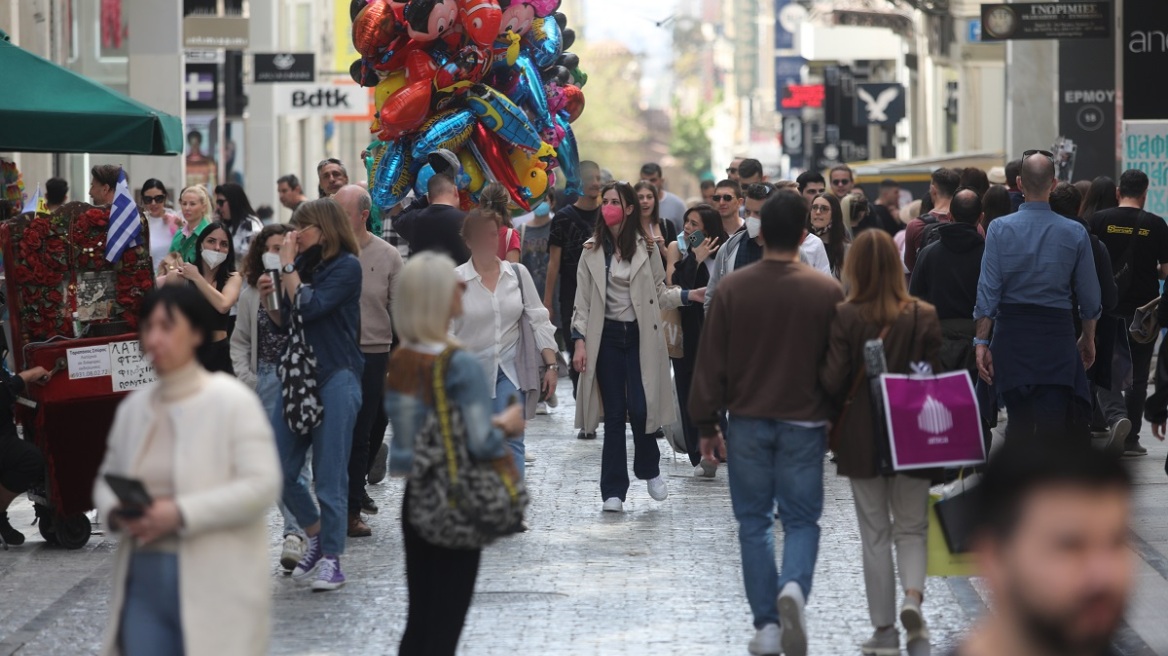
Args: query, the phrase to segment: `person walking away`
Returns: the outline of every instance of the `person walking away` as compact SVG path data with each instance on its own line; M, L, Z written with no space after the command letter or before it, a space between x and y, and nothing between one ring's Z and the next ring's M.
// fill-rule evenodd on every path
M701 204L686 211L682 237L669 245L666 273L668 283L685 291L707 288L717 249L729 237L724 233L721 217L711 206ZM678 308L681 321L682 358L671 358L677 395L683 409L688 399L705 312L704 305L690 304ZM719 462L702 460L697 428L688 412L683 410L681 420L687 452L697 478L715 478Z
M594 235L586 244L579 268L572 326L574 345L573 367L581 374L576 413L576 427L583 429L597 424L603 408L605 430L600 481L604 512L622 512L629 485L626 450L625 425L631 424L634 446L634 475L647 483L649 496L661 502L669 496L666 483L660 472L660 451L651 431L672 422L674 405L664 337L660 331L660 310L680 307L691 295L699 303L703 289L687 294L665 287L663 266L654 246L641 231L635 194L629 183L613 182L602 189L602 220L596 224Z
M112 531L121 535L115 559L109 617L102 648L102 654L208 656L231 653L266 654L270 629L271 583L266 562L268 555L267 515L279 495L280 469L271 429L258 399L239 381L224 373L209 373L201 367L194 353L212 331L205 304L199 293L187 286L166 286L148 294L142 305L139 333L143 351L151 360L159 381L132 392L119 404L93 491L94 504ZM108 474L140 480L152 499L149 507L124 507L105 479Z
M533 208L533 218L520 227L521 248L521 262L530 274L542 301L549 272L549 242L551 226L551 205L554 199L550 198ZM548 414L548 408L558 406L558 400L554 388L546 402L537 404L537 414ZM549 319L558 320L559 315L558 311L559 299L553 295L553 306L549 311Z
M1050 210L1048 199L1057 182L1053 157L1042 151L1026 151L1019 182L1029 200L1014 214L994 220L987 235L974 315L977 326L975 345L979 376L1005 404L1009 414L1006 439L1030 439L1049 432L1060 432L1072 441L1087 441L1090 392L1085 372L1094 363L1096 322L1101 314L1101 297L1087 232L1080 224L1067 220ZM1077 296L1083 331L1076 344L1072 317L1072 292Z
M463 235L472 254L468 262L456 268L457 277L467 287L462 299L463 314L453 321L451 331L453 337L478 359L493 399L493 412L502 414L516 399L525 410L525 419L534 418L537 403L554 389L558 380L555 333L529 272L521 265L503 261L497 257L497 235L501 219L496 212L477 210L469 213L463 227ZM529 362L520 351L524 320L529 323L543 364L539 371L521 372L522 366L540 366ZM519 476L524 476L526 451L522 432L511 436L507 443L512 451ZM528 389L522 384L525 380L540 380L538 389Z
M364 358L361 380L361 405L355 422L349 462L348 537L368 537L373 533L360 514L377 515L379 509L365 489L371 466L380 458L383 467L387 453L382 449L388 418L384 411L384 380L394 333L390 313L394 281L405 264L398 250L366 229L372 202L369 193L358 185L345 185L333 197L345 212L360 249L358 257L362 273L360 304L360 350Z
M263 224L257 216L242 186L236 183L226 183L217 186L214 191L217 211L220 221L227 227L233 242L237 266L241 265L255 236L262 230Z
M365 363L359 347L360 301L362 277L358 243L343 209L331 198L305 202L292 217L297 230L287 233L281 248L280 288L282 299L279 311L267 311L273 322L282 327L290 325L292 308L300 314L305 341L315 355L318 399L325 410L318 425L302 436L293 433L283 407L270 418L276 434L284 478L283 499L309 538L305 554L291 574L296 581L309 582L314 591L331 591L343 586L346 580L339 561L345 547L347 527L348 464L354 428L361 403L361 377ZM315 497L299 477L311 447ZM258 279L259 294L265 298L276 291L273 279L266 273Z
M1131 476L1117 459L1106 457L1084 445L1057 443L1036 444L1009 440L991 459L981 480L975 511L977 540L975 548L978 569L994 607L967 635L952 656L1093 656L1111 652L1112 641L1124 624L1124 609L1135 588L1137 559L1130 546L1133 501Z
M1118 191L1119 207L1098 211L1092 216L1091 231L1107 247L1120 296L1114 312L1123 320L1123 329L1116 332L1116 350L1123 353L1128 332L1136 310L1159 296L1160 281L1168 274L1168 226L1161 217L1144 211L1150 181L1144 172L1132 169L1121 174ZM1100 390L1104 410L1126 408L1126 416L1131 422L1131 429L1124 443L1124 454L1128 456L1144 456L1148 451L1139 442L1152 358L1155 347L1154 341L1146 344L1130 341L1131 371L1131 388L1125 393L1121 392L1122 387L1114 380L1110 390Z
M409 242L411 254L429 251L445 253L459 263L465 262L471 256L460 236L462 224L465 214L459 207L460 199L457 187L453 181L445 175L433 175L428 184L428 206L395 223L395 228Z
M585 243L593 234L600 218L601 191L600 168L595 162L585 161L580 164L580 172L584 193L571 205L559 209L552 220L548 243L549 256L548 273L543 296L545 308L553 312L557 281L559 285L558 297L563 341L570 351L572 347L571 331L573 307L577 289L577 274ZM577 439L596 439L596 424L580 428ZM579 372L569 366L574 398L579 394Z
M1007 163L1005 167L1006 185L1011 201L1011 213L1017 212L1021 204L1026 201L1026 197L1019 185L1019 180L1022 173L1023 159L1016 159Z
M454 270L454 262L444 255L428 252L411 257L398 278L393 310L402 344L391 356L386 381L385 406L393 426L389 468L395 475L404 476L412 472L414 440L434 408L433 379L436 363L444 353L451 351L443 383L451 405L458 408L466 421L466 450L477 461L496 461L499 466L511 466L511 452L504 444L506 437L521 434L524 428L523 411L519 404L510 405L503 414L491 416L491 391L476 357L454 344L449 334L452 321L462 315L463 289ZM433 545L421 537L408 518L409 491L407 486L401 515L408 593L408 616L398 655L403 656L454 656L474 591L482 550L458 550Z
M960 176L956 170L943 168L932 172L929 194L933 204L933 208L909 222L906 227L905 246L905 264L910 274L915 267L920 250L929 243L925 232L935 230L934 226L952 221L950 214L950 202L960 186Z
M277 371L289 336L270 319L257 287L259 278L265 271L261 256L266 253L279 254L286 234L292 229L287 224L275 224L262 229L245 261L243 276L246 283L242 289L238 303L239 319L230 339L230 351L235 375L243 383L254 390L259 397L267 417L278 416L283 399L281 385ZM283 519L283 542L280 559L281 565L288 575L304 555L307 539L303 530L285 504L280 500L278 507ZM310 484L309 471L307 466L300 475L306 485Z
M212 204L211 199L205 188L199 185L185 187L180 194L179 200L182 217L181 229L175 233L170 248L171 252L177 252L183 262L194 264L199 260L199 251L196 245L199 236L205 228L212 223Z
M161 181L151 178L143 184L140 195L149 234L149 249L152 260L152 268L156 270L162 264L170 250L173 239L182 220L180 216L167 208L166 204L168 197L167 190Z
M62 178L56 177L52 177L46 181L44 198L45 200L45 212L50 214L54 213L67 201L69 190L68 182Z
M838 474L850 480L860 532L864 576L870 619L876 632L860 646L862 653L877 656L899 656L900 637L896 627L896 575L898 571L905 598L899 614L910 656L929 654L929 637L921 609L926 573L929 488L933 470L916 470L905 473L882 470L876 444L886 436L873 424L870 386L860 385L849 405L846 400L857 377L865 375L865 345L871 340L882 339L888 373L909 374L913 363L926 362L939 372L942 333L940 321L934 307L908 294L895 242L884 231L872 230L859 234L849 251L844 269L844 284L848 291L847 300L840 305L831 329L830 347L819 374L822 386L844 412L836 420L831 448L835 455ZM895 542L897 567L893 567L893 543Z
M479 208L487 210L499 216L500 220L497 249L499 259L514 263L520 262L522 246L520 233L515 228L513 224L510 211L511 197L505 185L498 182L489 182L481 190L479 198Z
M756 632L748 647L752 655L806 656L807 634L803 608L811 590L820 532L818 522L823 508L823 465L831 407L817 375L820 362L826 357L832 321L844 296L838 282L797 262L798 249L806 230L808 203L795 191L780 191L762 207L760 233L767 249L763 261L728 275L705 316L688 408L699 430L703 458L711 460L727 456L719 421L720 412L728 409L733 448L729 450L728 475L733 512L738 523L744 582ZM775 565L774 534L776 505L784 534L782 572ZM759 349L767 349L768 358L758 358Z
M166 274L166 284L191 285L197 289L210 309L211 324L207 339L199 348L199 361L209 372L224 372L234 375L229 342L232 325L230 314L239 299L243 278L236 272L233 243L224 224L216 222L207 226L198 236L194 247L201 254L196 264L185 263Z
M1094 213L1117 207L1119 203L1119 197L1118 188L1113 180L1107 176L1099 176L1092 181L1084 200L1080 218L1090 226L1093 222Z
M905 223L900 220L900 184L890 178L886 178L880 184L878 197L873 206L873 210L883 228L892 236L905 229Z

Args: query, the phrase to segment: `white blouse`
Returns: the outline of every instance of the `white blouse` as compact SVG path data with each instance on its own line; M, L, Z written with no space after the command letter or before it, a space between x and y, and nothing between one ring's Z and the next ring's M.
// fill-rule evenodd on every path
M463 315L452 323L451 333L467 350L478 358L487 377L488 386L494 399L498 370L502 371L513 385L519 385L516 363L520 333L520 318L525 312L531 322L538 349L556 349L555 330L527 269L521 265L501 262L499 280L493 293L483 284L481 275L474 268L472 259L456 268L458 277L467 283L467 289L463 297Z

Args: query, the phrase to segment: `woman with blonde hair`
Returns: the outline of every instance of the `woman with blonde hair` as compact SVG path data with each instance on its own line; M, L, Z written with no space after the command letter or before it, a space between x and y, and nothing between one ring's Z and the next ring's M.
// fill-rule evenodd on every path
M464 421L467 453L477 461L501 460L500 466L513 466L505 439L522 434L524 427L523 409L517 403L492 416L491 388L477 357L465 350L449 335L452 322L462 317L466 284L456 273L453 260L442 254L424 251L410 258L398 276L392 302L395 326L402 343L391 355L387 374L385 406L393 426L389 468L397 475L407 475L412 471L415 438L434 409L433 387L436 367L444 365L443 384L450 404L460 411ZM482 550L450 549L427 542L409 521L409 485L403 498L402 525L408 592L408 617L399 652L401 656L454 656L474 590Z
M865 374L865 343L882 338L888 373L909 373L911 363L925 362L937 369L942 338L940 322L932 306L909 295L897 249L891 237L882 230L866 230L858 236L849 249L842 275L848 298L840 306L832 326L828 354L820 372L821 383L843 411L836 420L830 447L835 452L838 474L850 478L861 535L863 566L870 617L876 633L860 647L865 655L899 654L900 638L895 626L896 587L892 551L895 542L897 566L905 598L899 616L907 635L910 655L928 644L928 634L921 611L926 571L929 484L933 472L926 470L898 473L891 470L877 445L887 437L874 425L869 385L854 383Z
M297 229L284 235L280 253L282 269L278 278L283 297L279 310L268 310L269 317L278 327L288 326L293 311L300 315L305 339L316 358L315 386L323 412L320 423L303 435L294 434L285 415L285 404L279 404L271 419L280 452L284 476L283 501L308 537L305 553L291 574L296 581L310 582L314 591L335 590L346 583L339 559L344 550L348 525L348 466L354 428L361 401L360 381L365 361L358 347L362 272L357 256L359 247L347 215L333 199L327 198L304 202L291 217ZM300 477L310 446L313 453L315 503L311 492ZM267 272L257 279L260 296L265 298L277 289Z
M203 229L212 222L213 208L212 200L205 187L197 184L183 189L179 196L180 210L183 218L181 228L174 235L171 245L171 251L179 253L184 263L196 264L198 253L196 242Z
M494 213L498 218L498 259L514 263L519 263L522 246L520 234L514 228L511 218L510 210L511 196L507 189L501 182L490 182L480 191L479 202L479 208Z

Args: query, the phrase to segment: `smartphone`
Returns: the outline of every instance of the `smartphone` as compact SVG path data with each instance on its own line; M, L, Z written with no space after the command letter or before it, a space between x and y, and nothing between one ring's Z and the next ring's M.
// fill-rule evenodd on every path
M688 238L688 242L691 250L694 250L704 242L706 238L703 231L699 229L690 234Z
M121 476L114 474L105 474L104 479L118 498L121 505L119 513L127 517L137 517L142 515L145 509L152 505L153 499L140 480Z

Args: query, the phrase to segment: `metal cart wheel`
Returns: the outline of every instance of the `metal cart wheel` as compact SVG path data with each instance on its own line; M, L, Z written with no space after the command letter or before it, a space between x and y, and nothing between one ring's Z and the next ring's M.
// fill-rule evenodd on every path
M34 509L37 519L38 530L43 539L49 544L55 546L59 545L58 539L56 533L56 523L54 519L54 512L52 508L39 504L35 504Z
M64 548L73 550L83 548L90 539L92 528L91 522L84 513L66 517L55 523L55 532L58 543Z

